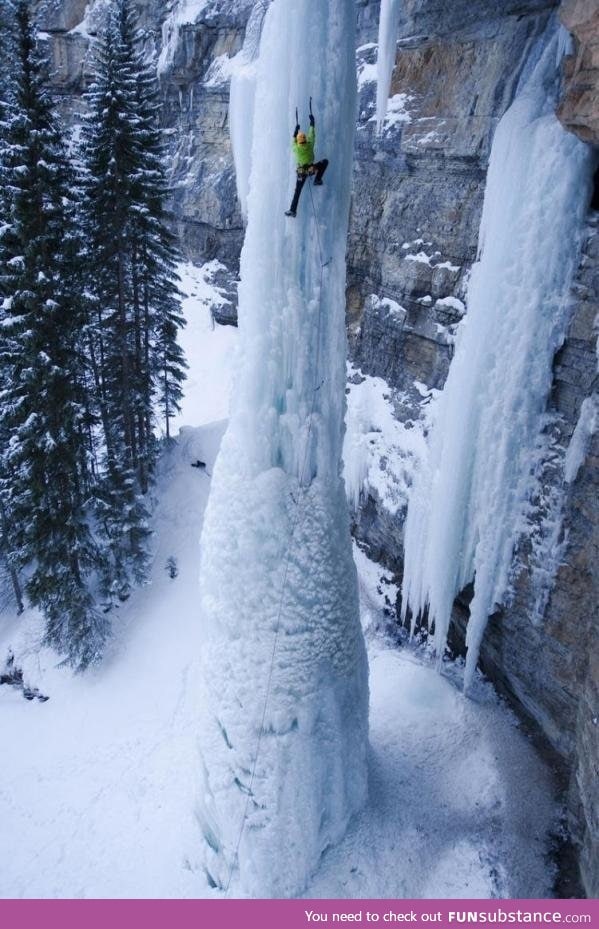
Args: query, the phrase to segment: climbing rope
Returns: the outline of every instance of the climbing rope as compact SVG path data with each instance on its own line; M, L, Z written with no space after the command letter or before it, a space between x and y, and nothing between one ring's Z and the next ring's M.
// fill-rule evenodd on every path
M303 497L302 491L308 490L304 485L304 477L309 455L313 421L316 405L317 394L325 382L325 378L313 387L311 407L308 417L308 424L303 462L299 474L299 492L297 500L292 496L295 508L291 531L285 554L284 570L276 621L265 694L260 723L241 825L236 843L234 855L229 866L229 871L225 889L225 896L228 896L234 871L238 864L239 851L247 820L250 801L253 797L253 787L264 731L264 725L272 687L273 676L289 569L292 543L302 516L301 504ZM317 342L315 372L318 381L320 358L320 342L322 311L322 292L325 269L329 266L331 259L324 261L317 215L311 185L310 194L315 224L320 264L319 297L316 333Z

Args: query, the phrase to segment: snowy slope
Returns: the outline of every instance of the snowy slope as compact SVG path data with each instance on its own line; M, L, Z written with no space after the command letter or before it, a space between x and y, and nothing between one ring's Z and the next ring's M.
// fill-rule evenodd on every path
M223 426L184 430L179 445L163 464L161 479L163 502L157 515L158 550L152 587L137 594L123 614L123 631L113 655L97 673L78 678L52 668L52 655L29 656L29 677L50 695L48 703L29 703L8 687L0 687L0 728L5 749L0 770L0 815L6 840L0 850L0 896L7 897L199 897L213 895L198 864L199 828L192 814L197 776L195 656L202 643L197 616L197 543L209 479L189 467L189 460L202 454L211 465ZM439 676L420 653L392 648L385 640L371 635L371 740L369 801L341 845L325 854L321 867L306 890L306 897L375 897L550 896L552 873L545 859L547 836L555 815L550 777L489 687L479 687L473 700L466 700L448 676ZM376 626L382 604L376 592L381 570L357 552L362 591L362 616L369 627ZM180 573L172 582L162 567L169 554L177 556Z
M183 429L177 447L162 460L155 525L157 536L151 586L136 593L115 621L117 632L112 651L99 669L74 678L69 670L56 668L56 655L39 650L35 617L26 617L23 630L3 625L0 652L3 656L10 642L28 680L51 698L45 703L26 702L18 691L3 685L0 689L0 725L3 747L0 781L0 815L4 837L0 865L0 892L4 897L193 896L202 893L201 882L185 867L184 856L197 842L197 827L192 815L198 758L195 737L196 705L193 660L200 647L200 630L197 620L197 570L199 529L210 483L206 475L189 466L198 456L212 465L224 426L218 424L198 429ZM168 556L177 558L179 575L171 581L164 567Z
M5 897L197 897L212 895L201 866L200 826L194 816L199 758L197 740L198 678L195 660L203 641L197 614L199 541L210 476L189 466L198 457L206 461L210 473L225 424L197 426L193 405L185 406L188 425L161 464L155 527L156 554L150 587L137 592L121 610L114 647L102 667L79 678L56 666L57 657L39 649L39 627L31 613L17 622L4 615L0 619L0 656L11 644L29 682L51 697L46 703L26 702L16 689L0 686L0 730L3 750L0 768L0 818L6 838L0 847L0 896ZM394 599L395 591L371 562L356 548L362 615L371 655L371 741L368 806L353 821L344 842L325 854L306 896L374 897L507 895L541 897L550 894L552 872L545 859L548 833L554 822L553 783L528 742L488 686L477 686L470 701L458 693L451 664L443 677L433 672L425 653L395 649L375 631L388 623L377 587ZM195 359L191 374L209 365L222 339L236 330L203 328L205 306L193 298L186 298L188 356ZM210 401L219 417L232 361L227 353L214 390L207 384L197 414L203 422L210 417ZM179 575L171 581L164 566L170 555L177 559ZM202 282L206 270L186 269L189 276Z
M237 347L237 332L234 327L214 325L210 309L221 307L229 301L221 289L214 282L214 277L223 266L215 260L198 267L188 263L182 264L179 269L180 281L179 287L183 295L182 307L187 326L180 333L180 343L184 351L189 367L185 383L181 412L173 418L172 427L174 434L181 425L201 425L228 418L231 381Z

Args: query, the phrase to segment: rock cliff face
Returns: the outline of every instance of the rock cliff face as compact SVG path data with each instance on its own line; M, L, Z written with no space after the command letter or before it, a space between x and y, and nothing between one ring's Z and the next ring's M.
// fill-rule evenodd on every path
M237 267L243 236L243 225L237 202L227 117L229 76L226 63L241 49L246 24L252 4L250 0L135 0L140 14L140 25L147 35L148 53L155 56L165 101L164 120L170 143L173 224L178 234L183 251L191 260L204 261L217 257L234 271ZM90 42L101 28L108 0L33 0L39 27L47 43L51 66L51 82L59 103L68 120L75 120L81 105L81 94L92 77Z
M359 104L354 193L348 255L347 317L352 363L364 374L383 378L389 387L396 416L408 427L421 416L423 396L443 386L452 356L455 327L465 312L464 299L469 271L475 256L489 153L495 127L513 99L530 53L560 3L548 0L404 0L387 117L382 135L375 135L375 74L378 0L357 0ZM588 895L599 896L599 646L597 585L599 440L591 425L596 417L597 372L595 320L599 311L599 226L590 213L579 272L572 288L573 312L567 339L555 360L547 457L528 539L524 539L514 564L515 594L512 603L490 621L481 656L482 667L553 750L569 786L568 806L572 835L579 849L582 881ZM136 0L162 82L172 167L172 217L187 256L201 262L218 256L235 275L244 229L236 198L227 117L230 60L240 49L253 0ZM67 118L75 120L82 90L90 77L89 38L98 30L106 0L32 0L52 59L54 91ZM587 141L599 144L599 14L595 0L565 0L559 12L574 37L573 54L565 60L564 94L558 113L564 125ZM404 505L390 511L375 489L362 493L353 531L371 553L401 577ZM543 621L534 626L529 619L536 571L534 538L552 520L562 526L561 547ZM466 590L455 607L455 648L461 648L468 596ZM572 449L583 448L576 470Z
M572 54L565 61L565 88L563 100L558 110L558 115L566 128L574 132L586 141L599 145L599 8L594 0L565 0L560 9L561 20L574 38L574 46Z

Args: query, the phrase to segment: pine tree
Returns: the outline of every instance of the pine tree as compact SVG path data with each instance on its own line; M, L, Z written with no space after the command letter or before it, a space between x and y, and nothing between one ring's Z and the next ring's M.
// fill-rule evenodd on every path
M104 583L109 594L126 597L132 582L143 578L147 535L147 510L143 498L151 485L158 449L155 437L157 404L163 411L167 423L179 406L185 363L176 335L183 324L176 281L176 254L173 238L166 226L164 204L167 191L156 79L143 57L142 42L127 0L114 0L96 54L96 78L87 96L89 111L83 135L90 275L93 285L89 304L90 350L105 444L104 473L98 493L98 522L104 529L111 567Z
M7 0L0 10L0 178L4 177L4 169L8 164L10 150L8 140L8 129L14 113L15 95L15 83L11 67L15 52L14 41L15 30L14 7L11 0ZM22 587L19 575L18 555L15 551L15 538L5 505L4 490L6 486L6 476L2 471L0 461L0 553L6 573L12 586L18 614L22 613L24 608ZM0 184L0 229L6 228L10 220L10 203L5 184ZM0 446L6 448L10 437L0 429ZM0 236L0 261L2 260L3 244ZM0 301L3 305L6 294L0 293ZM2 385L2 372L0 372L0 385Z
M155 461L154 430L154 402L157 396L169 433L169 419L178 411L186 365L176 336L183 325L176 273L177 255L172 234L168 231L165 204L167 193L164 146L160 124L160 99L155 71L144 59L143 38L136 26L130 0L114 0L97 57L97 80L89 95L90 116L85 137L85 151L89 177L90 227L95 263L101 276L97 295L103 307L119 305L113 325L104 326L104 334L110 341L110 330L118 331L119 373L110 393L121 391L124 421L121 426L127 452L143 492L147 489Z
M74 233L77 223L72 195L73 180L64 144L43 79L43 68L37 53L26 0L17 4L17 65L15 104L6 124L2 177L9 213L0 233L0 290L4 296L0 321L0 434L11 437L0 453L0 472L5 513L10 522L19 564L28 567L27 593L32 604L41 608L46 618L46 640L79 669L100 657L108 629L105 617L95 609L89 589L102 558L90 533L86 511L87 455L83 442L87 403L85 395L85 360L82 343L85 321L79 270L79 244Z
M142 36L136 28L129 0L118 0L117 6L121 39L136 76L137 124L134 140L137 154L137 170L132 179L136 207L133 217L134 239L137 249L134 259L139 283L145 329L149 336L143 361L147 384L151 382L164 418L166 436L170 439L170 419L179 409L187 365L177 337L185 322L181 309L176 269L178 257L174 237L168 229L165 206L168 190L164 167L166 154L160 124L161 103L155 69L149 66L144 57ZM149 426L151 413L151 397L145 396L142 401Z
M2 109L5 104L7 97L11 97L13 93L12 68L14 45L15 22L14 24L15 11L13 0L3 0L0 10L0 119L2 115Z

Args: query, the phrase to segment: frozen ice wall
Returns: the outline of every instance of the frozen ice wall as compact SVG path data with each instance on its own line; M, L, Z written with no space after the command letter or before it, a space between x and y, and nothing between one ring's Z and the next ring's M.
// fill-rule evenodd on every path
M381 132L387 111L392 75L395 63L399 20L401 0L381 0L379 21L377 67L377 91L376 112L377 130Z
M169 10L162 26L162 47L157 65L158 76L162 76L173 64L179 40L181 27L194 22L206 5L207 0L172 0Z
M553 355L563 339L568 317L568 288L579 250L579 234L588 200L592 168L589 148L562 129L554 114L558 75L557 36L552 35L525 86L500 122L493 141L479 237L479 260L472 270L467 299L468 312L438 407L425 461L412 490L406 525L403 606L417 616L428 607L438 656L443 654L454 597L473 579L475 583L467 634L466 688L472 679L487 618L506 596L514 546L524 526L524 516L539 435L551 383Z
M202 541L201 596L204 642L201 655L205 692L200 738L205 775L198 810L204 836L205 868L211 882L234 893L255 896L291 896L301 890L324 849L341 838L349 819L365 800L368 690L365 650L359 622L357 582L351 551L347 504L340 474L345 400L345 257L356 102L353 0L274 0L265 17L257 66L247 232L242 253L239 295L239 348L230 420L215 469ZM317 157L332 159L322 187L305 186L296 219L284 217L296 181L290 146L297 104L306 129L308 97L312 96L317 125Z
M257 0L253 8L248 21L243 47L235 58L230 88L229 119L230 132L236 173L237 191L243 216L247 219L247 200L250 182L254 108L258 58L262 26L270 0Z

